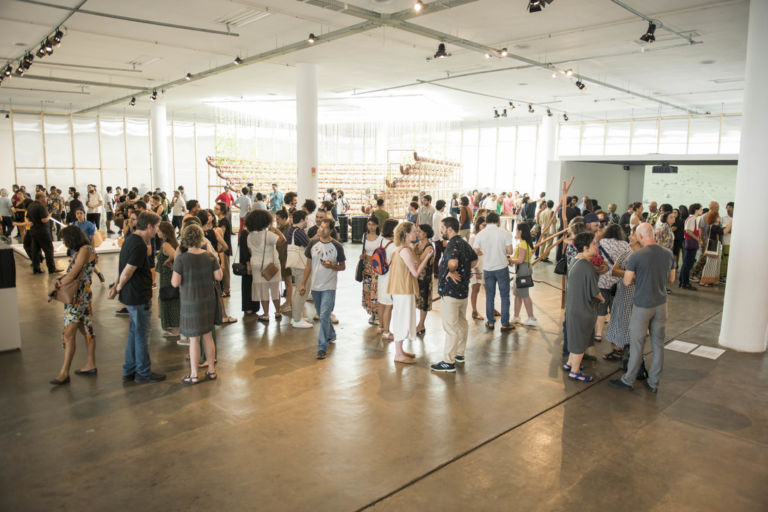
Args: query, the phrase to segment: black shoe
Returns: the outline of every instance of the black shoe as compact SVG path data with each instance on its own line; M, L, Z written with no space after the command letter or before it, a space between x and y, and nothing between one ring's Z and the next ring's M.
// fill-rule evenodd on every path
M324 350L318 350L316 358L319 360L322 360L326 358L326 351Z
M135 383L140 384L153 383L160 382L166 379L165 374L161 374L152 372L147 376L143 376L139 374L136 374L134 380Z
M70 377L68 376L62 381L60 381L56 379L51 380L50 383L54 386L58 386L65 385L70 383Z
M485 325L486 329L493 330L495 326L495 323L493 323L485 322Z
M49 274L52 274L64 272L64 270L62 269L52 269L54 270L49 270Z
M107 230L107 234L115 234L115 232L111 230Z
M33 274L43 274L44 272L40 269L33 269Z
M458 364L464 364L465 360L465 357L462 355L456 355L455 358L455 363Z
M646 382L645 380L644 385L650 392L655 394L658 393L658 387L654 387L649 384L646 379Z
M337 340L337 338L335 336L329 339L328 338L328 343L331 344L335 344Z
M101 283L105 283L105 278L103 274L104 273L99 272L97 275Z
M507 325L502 324L500 328L501 331L511 331L515 330L515 326L512 324L505 324Z
M432 371L439 372L455 372L456 370L455 365L441 361L441 362L431 365L430 368Z
M626 384L620 379L609 380L610 385L619 389L625 390L628 391L633 391L633 387Z
M688 290L692 291L696 291L697 289L698 288L690 284L685 284L687 285L683 285L682 288Z
M116 311L115 314L118 316L128 316L129 314L127 307L125 307L121 309Z
M87 371L75 370L74 374L78 375L85 376L97 375L97 368L92 368L94 369L86 370Z
M124 383L131 382L133 382L135 378L136 373L129 373L131 374L123 375L122 379Z

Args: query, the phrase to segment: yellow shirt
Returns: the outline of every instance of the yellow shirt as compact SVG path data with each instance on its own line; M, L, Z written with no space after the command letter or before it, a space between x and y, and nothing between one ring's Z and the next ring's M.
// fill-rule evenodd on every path
M528 246L527 241L521 240L517 246L513 255L513 259L517 260L520 256L519 255L519 251L523 248L526 252L525 260L522 262L530 264L533 250Z

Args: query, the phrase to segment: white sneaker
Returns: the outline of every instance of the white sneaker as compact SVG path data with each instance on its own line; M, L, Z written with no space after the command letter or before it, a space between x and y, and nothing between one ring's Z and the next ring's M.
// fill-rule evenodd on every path
M537 320L534 318L530 318L530 317L522 324L525 326L530 326L532 327L537 325Z
M333 324L338 324L339 322L338 318L336 317L334 313L331 313L330 317Z
M295 322L297 321L292 321L291 323L292 327L297 328L312 328L313 324L303 319L301 321Z
M177 344L183 346L188 346L190 345L189 338L183 335L180 335L180 337L177 341Z
M520 318L518 317L514 317L511 321L510 323L515 324L520 324Z

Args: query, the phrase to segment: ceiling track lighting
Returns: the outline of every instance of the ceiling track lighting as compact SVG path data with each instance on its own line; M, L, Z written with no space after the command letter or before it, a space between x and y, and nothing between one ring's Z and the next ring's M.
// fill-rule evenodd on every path
M528 107L528 112L532 114L535 112L535 111L531 104L529 104Z
M436 59L441 59L446 58L450 56L451 55L446 52L446 47L444 43L439 43L438 49L434 55L435 60Z
M508 116L508 113L506 108L504 108L502 112L501 116L505 118Z
M506 48L502 48L499 53L501 57L507 57L508 55L508 49Z
M37 52L37 56L41 58L45 57L46 55L46 53L44 43L41 43L41 45L38 51Z
M5 77L10 77L13 72L13 69L11 65L9 63L4 70L3 73Z
M547 108L547 115L548 117L552 117L553 115L550 109L551 108Z
M574 73L572 69L568 69L565 71L565 75L569 77L573 75L573 73Z
M649 43L655 42L655 31L657 27L653 22L649 22L649 24L646 33L640 36L640 40Z
M563 121L567 122L569 119L567 113L564 113L563 116Z
M575 83L575 84L580 90L584 90L586 87L584 83L579 80L578 79Z
M156 101L157 99L157 90L155 89L154 88L150 97L151 102L152 101Z
M22 66L27 70L30 68L34 57L30 52L23 57L22 62Z
M308 37L307 41L309 44L313 44L315 43L317 39L314 33L310 33Z
M529 0L528 2L527 9L529 13L533 13L542 11L547 5L551 4L555 0Z
M413 5L413 10L417 12L421 12L422 11L424 7L424 2L423 4L422 0L416 0Z
M491 58L491 54L486 52L484 55L485 59L489 59Z
M242 59L238 56L237 55L233 61L233 63L236 65L240 65L242 63Z
M494 108L494 118L499 118L500 116L499 111L498 113L498 109Z
M509 106L510 110L514 110L515 108L515 106L511 100L509 103Z
M129 106L134 107L136 103L136 98L134 97L132 97L129 103Z
M185 78L186 81L190 81L192 78L192 74L190 73L186 73Z
M55 43L56 47L60 47L63 36L64 35L60 28L57 28L57 29L53 37L53 42Z
M19 65L15 71L15 73L19 76L23 76L25 70L21 64L19 64Z
M44 43L44 49L47 55L52 55L53 51L53 45L50 39L47 39Z

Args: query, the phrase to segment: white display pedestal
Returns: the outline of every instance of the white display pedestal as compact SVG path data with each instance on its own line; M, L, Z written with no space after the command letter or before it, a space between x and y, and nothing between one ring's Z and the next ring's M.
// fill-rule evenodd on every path
M7 244L0 242L0 306L0 326L2 326L2 331L0 334L0 351L16 350L21 348L21 338L15 277L15 261L11 247Z

